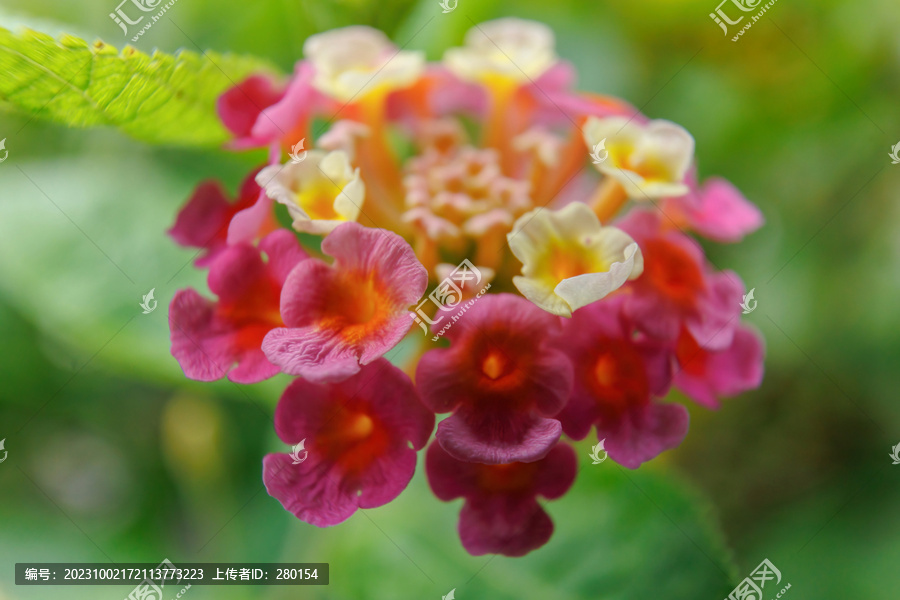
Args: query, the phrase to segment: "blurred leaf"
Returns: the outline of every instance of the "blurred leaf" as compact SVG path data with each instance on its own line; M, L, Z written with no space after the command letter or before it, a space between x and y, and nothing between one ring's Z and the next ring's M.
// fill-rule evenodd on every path
M77 127L112 125L140 140L152 143L203 146L215 146L225 141L226 133L215 112L215 100L226 89L253 72L274 70L267 64L255 58L185 51L172 55L156 51L151 56L129 47L120 51L99 41L91 45L76 36L64 35L58 41L42 33L26 30L18 35L0 27L0 70L5 75L0 81L0 100L45 118Z

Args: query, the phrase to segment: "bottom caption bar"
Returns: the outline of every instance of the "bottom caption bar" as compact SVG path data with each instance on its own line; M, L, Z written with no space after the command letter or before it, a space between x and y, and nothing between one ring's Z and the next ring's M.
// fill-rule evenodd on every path
M179 586L208 585L329 585L329 563L184 563L176 565L167 559L158 564L152 563L15 563L15 585L31 586L62 585L135 585L136 598L163 598L162 590Z

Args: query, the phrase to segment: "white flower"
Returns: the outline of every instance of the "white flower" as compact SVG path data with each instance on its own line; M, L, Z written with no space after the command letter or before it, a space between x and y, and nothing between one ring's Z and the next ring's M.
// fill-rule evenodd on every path
M694 138L680 126L665 120L655 120L642 125L623 117L608 117L604 118L590 117L583 128L583 136L588 146L592 148L605 139L605 148L608 152L608 158L595 165L599 171L614 178L621 183L630 196L637 200L652 198L682 196L690 190L683 180L693 160Z
M602 227L596 215L586 204L574 202L558 210L536 209L520 217L507 237L511 251L523 263L522 276L514 277L513 282L522 294L540 308L560 316L568 317L577 309L599 300L620 287L628 280L637 278L643 271L643 257L637 243L626 233L614 227Z
M420 52L399 51L381 31L365 26L351 26L314 35L308 38L304 45L304 53L316 70L312 84L322 92L344 102L363 97L376 91L388 91L408 87L418 79L424 70L424 54Z
M510 80L521 83L538 78L557 61L554 34L547 26L537 22L513 18L502 18L477 25L466 33L464 47L448 49L444 55L444 62L448 69L462 79L471 81L488 82L495 80Z
M343 222L354 221L358 218L365 195L365 187L359 176L359 169L353 170L346 153L339 151L327 153L320 150L310 150L304 162L269 166L260 171L256 178L257 183L265 190L267 196L286 206L293 220L293 227L298 231L317 234L326 234Z

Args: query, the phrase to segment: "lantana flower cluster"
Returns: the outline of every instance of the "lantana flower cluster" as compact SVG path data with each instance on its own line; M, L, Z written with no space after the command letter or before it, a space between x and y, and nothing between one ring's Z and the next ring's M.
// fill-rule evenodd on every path
M287 446L305 445L305 460L286 452L264 457L263 478L269 493L300 520L322 527L340 524L357 510L381 506L395 499L411 481L421 449L431 490L443 502L463 498L457 531L470 554L524 555L549 541L554 525L540 501L561 498L574 483L579 464L571 442L593 435L614 462L631 470L680 444L688 432L688 409L667 397L672 387L705 408L761 384L764 349L759 335L739 322L744 285L736 273L714 269L693 235L728 244L759 228L763 221L760 211L724 179L699 180L693 137L674 122L649 119L620 99L575 91L573 68L555 53L553 32L540 23L509 18L476 25L439 63L427 63L422 53L398 48L380 31L358 25L314 35L288 81L260 73L222 94L217 108L234 150L267 149L269 161L252 170L233 199L217 182L200 183L169 232L178 244L198 249L197 267L207 269L210 297L191 289L179 290L170 305L172 353L190 379L256 383L282 372L294 377L277 404L274 429ZM410 360L396 361L401 341Z

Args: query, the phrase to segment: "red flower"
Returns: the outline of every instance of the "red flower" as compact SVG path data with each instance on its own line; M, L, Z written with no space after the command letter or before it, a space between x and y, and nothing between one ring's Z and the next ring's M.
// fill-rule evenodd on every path
M231 202L222 186L217 181L205 181L196 188L191 197L179 213L168 233L179 245L206 250L195 262L198 267L207 266L227 247L229 240L233 243L244 241L251 243L279 227L271 213L271 202L263 196L265 206L258 207L262 190L254 180L259 169L255 169L242 183L236 201ZM236 220L242 230L236 237L231 226Z
M426 456L426 469L431 489L440 500L449 501L459 497L465 498L458 526L459 534L463 545L469 553L476 556L491 553L509 556L522 556L544 545L551 537L554 527L550 518L537 502L537 495L551 500L558 498L566 493L574 481L577 469L577 461L574 451L568 445L560 444L551 449L543 459L534 462L488 465L457 461L436 443L431 443Z
M264 481L269 494L279 500L285 508L303 521L322 527L338 524L348 518L359 508L372 508L384 505L398 496L408 484L414 474L417 451L425 446L434 427L434 416L419 401L414 387L408 376L384 359L378 359L341 383L319 385L300 379L295 380L284 392L276 409L275 428L282 441L293 446L306 439L307 460L295 465L290 454L270 454L264 458Z
M241 383L256 383L279 373L279 368L267 360L261 348L263 338L270 330L283 325L279 308L281 289L288 274L295 265L307 258L293 233L281 230L269 235L261 241L258 249L248 244L235 245L223 250L211 265L208 280L209 289L218 296L218 301L208 300L192 289L178 290L170 305L169 320L173 355L189 378L204 381L218 380L227 374L230 380ZM268 261L263 260L261 253L268 255Z
M644 271L641 276L624 287L622 291L629 291L628 300L624 307L625 314L635 322L639 329L658 339L675 342L683 326L707 347L724 348L730 344L735 328L739 322L740 304L744 287L739 277L731 271L714 272L707 266L702 249L694 240L676 230L666 228L664 218L656 212L635 209L616 225L634 238L643 253Z
M711 351L701 347L688 331L682 331L676 347L676 357L679 368L676 372L674 382L677 388L702 405L714 409L719 407L719 397L732 396L759 387L763 378L764 346L762 339L748 327L739 327L735 332L731 343L727 348L717 351Z
M572 319L566 322L557 343L570 357L575 368L575 382L572 396L565 408L558 416L567 435L578 440L583 439L596 424L598 439L605 440L605 449L615 461L629 468L636 468L664 451L680 444L688 431L688 413L682 405L655 403L653 398L665 396L670 386L672 375L672 354L668 345L634 334L634 327L622 312L625 297L617 296L587 306L575 312Z
M453 415L440 423L436 437L446 451L459 460L498 464L518 461L529 462L542 458L558 440L561 433L560 423L553 418L564 406L571 388L572 367L564 354L548 345L547 341L559 326L558 319L523 298L510 294L482 296L448 331L446 336L451 342L450 349L434 349L425 354L418 365L416 380L424 403L437 413L453 411Z

